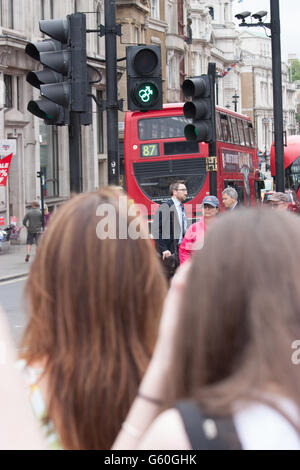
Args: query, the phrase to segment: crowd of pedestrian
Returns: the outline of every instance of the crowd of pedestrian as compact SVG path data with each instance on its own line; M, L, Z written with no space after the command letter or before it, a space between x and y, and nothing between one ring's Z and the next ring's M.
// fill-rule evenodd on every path
M3 314L0 319L0 337L9 345L2 370L1 407L13 410L11 416L3 410L0 428L0 448L104 449L300 449L300 346L300 289L298 281L300 219L284 210L261 208L244 209L239 206L235 188L226 188L221 195L227 214L220 215L218 198L208 194L202 201L203 218L188 228L183 202L187 199L187 187L181 179L170 186L170 200L160 207L156 220L157 237L155 250L143 221L136 217L119 188L104 188L98 191L75 196L56 212L41 239L26 285L28 321L21 345L17 371L12 365L15 359ZM171 257L175 259L176 274L165 276L164 261ZM5 426L22 428L15 440L11 431L2 439ZM285 202L278 192L269 205ZM37 421L30 414L29 403Z

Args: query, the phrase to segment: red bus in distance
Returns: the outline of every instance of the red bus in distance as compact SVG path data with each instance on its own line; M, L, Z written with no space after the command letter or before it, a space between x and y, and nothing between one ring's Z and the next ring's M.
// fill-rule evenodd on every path
M284 147L284 157L285 179L285 185L286 189L291 189L295 191L300 200L300 135L293 135L287 137L287 146ZM275 178L275 147L273 142L271 149L270 159L271 169L271 175Z
M170 198L169 191L169 185L176 180L184 180L188 190L186 210L187 216L193 218L199 215L196 208L209 193L209 174L207 170L208 144L186 141L184 134L184 126L192 121L183 116L183 103L179 104L165 104L162 110L143 112L126 112L125 119L124 144L124 154L127 195L138 204L142 204L147 207L148 217L152 218L159 204ZM258 160L253 127L249 117L236 113L225 108L216 107L217 159L217 196L221 202L221 194L225 187L232 186L237 190L240 204L249 205L255 205L260 198Z

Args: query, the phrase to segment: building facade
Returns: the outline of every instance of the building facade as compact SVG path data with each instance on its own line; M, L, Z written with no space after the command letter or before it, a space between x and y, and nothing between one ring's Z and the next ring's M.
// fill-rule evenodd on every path
M250 31L244 31L240 36L241 43L243 64L241 72L242 104L242 112L251 116L253 122L256 130L257 143L258 151L262 154L269 155L271 146L274 139L273 96L272 64L271 39L265 35L261 33ZM282 90L283 112L283 127L287 135L297 134L296 115L297 106L296 99L296 86L290 82L288 65L282 62Z
M39 98L39 92L27 83L26 76L29 71L37 70L40 65L24 53L27 42L35 42L45 39L39 28L39 19L65 18L68 14L80 11L93 11L95 14L87 14L87 29L96 29L97 24L104 23L104 2L92 0L26 0L1 0L0 7L0 139L15 139L17 151L12 161L7 186L0 188L0 216L4 216L6 225L12 216L16 217L20 224L26 209L34 199L40 199L40 181L37 177L37 171L43 170L46 180L45 196L51 210L70 196L69 173L69 142L68 127L46 126L44 122L27 111L28 101ZM82 127L82 182L83 190L91 190L107 182L105 123L105 117L93 101L93 125ZM88 63L102 74L101 82L93 85L93 93L100 101L105 95L105 54L104 39L95 34L87 34L87 47ZM93 79L97 80L98 74L95 70Z

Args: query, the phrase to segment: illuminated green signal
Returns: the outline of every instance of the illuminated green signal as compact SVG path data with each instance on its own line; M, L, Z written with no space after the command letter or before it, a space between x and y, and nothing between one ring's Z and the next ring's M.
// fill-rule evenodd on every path
M138 93L141 100L145 103L149 103L151 100L151 95L153 95L153 88L150 86L148 85L140 89L139 93Z
M143 82L136 87L134 93L134 97L138 105L142 107L147 107L153 105L158 102L159 95L159 91L156 85L156 84L149 82Z

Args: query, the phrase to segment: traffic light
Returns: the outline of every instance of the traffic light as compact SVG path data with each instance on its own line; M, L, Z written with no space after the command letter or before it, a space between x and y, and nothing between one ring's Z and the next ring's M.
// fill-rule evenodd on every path
M46 124L64 125L69 123L69 112L62 106L53 102L48 99L42 98L42 99L29 101L27 109L33 114L44 120ZM59 86L64 79L63 75L52 70L48 67L44 66L43 70L28 72L26 79L31 85L39 89L42 95L42 87L56 84ZM63 45L59 41L47 39L43 41L34 43L29 43L26 45L25 52L34 59L43 63L45 56L57 52L62 51Z
M160 46L152 45L147 46L127 46L126 51L127 79L127 87L128 109L141 111L162 109L163 105L162 78L161 51Z
M201 75L200 77L196 77L185 80L182 85L182 92L185 97L192 97L192 101L186 101L183 107L183 112L185 117L193 120L193 123L185 125L184 133L187 140L201 142L215 142L216 138L215 121L215 101L213 77L210 75Z
M39 22L41 31L52 38L40 42L27 44L25 51L29 56L38 61L44 66L43 70L27 73L27 81L39 90L43 99L35 101L29 101L28 110L35 115L45 120L46 124L53 124L62 125L69 124L69 111L81 113L82 124L91 124L90 106L91 102L88 70L86 52L86 16L80 12L75 14L68 15L66 19L52 20L43 20Z

